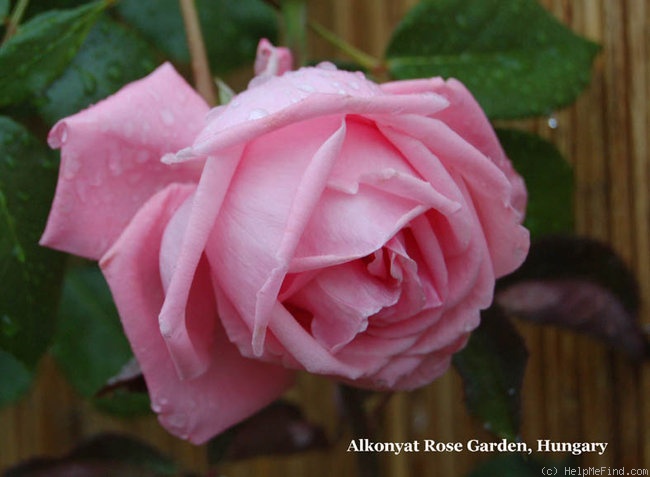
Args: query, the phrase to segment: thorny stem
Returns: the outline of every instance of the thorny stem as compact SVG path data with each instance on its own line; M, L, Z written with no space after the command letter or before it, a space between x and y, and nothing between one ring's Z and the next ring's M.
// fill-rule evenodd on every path
M179 0L185 27L190 55L196 90L210 106L216 105L216 98L215 85L211 76L209 63L205 46L202 35L198 14L194 0Z
M19 0L14 9L8 21L5 32L4 36L0 44L3 44L11 38L16 32L29 3L29 0Z

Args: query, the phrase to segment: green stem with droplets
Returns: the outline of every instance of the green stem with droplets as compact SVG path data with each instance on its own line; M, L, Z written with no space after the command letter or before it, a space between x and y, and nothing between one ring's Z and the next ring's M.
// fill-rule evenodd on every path
M1 44L3 44L11 38L17 31L19 25L29 4L29 0L19 0L11 14L9 18L8 23L6 27L5 34L2 40Z

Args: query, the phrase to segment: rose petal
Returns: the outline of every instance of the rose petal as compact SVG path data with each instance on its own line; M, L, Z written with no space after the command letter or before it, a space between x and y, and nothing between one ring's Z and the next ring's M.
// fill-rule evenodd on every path
M97 260L106 251L141 205L154 193L172 182L197 182L200 173L201 163L171 166L160 164L160 158L166 153L175 151L193 141L203 125L203 117L209 108L203 101L169 64L164 64L144 79L131 83L114 95L84 111L59 121L50 132L49 142L52 147L61 147L61 165L56 193L47 226L41 241L43 245Z
M102 259L101 265L114 295L125 330L144 374L152 401L152 408L158 413L161 424L174 434L199 444L257 411L279 396L291 383L292 374L283 368L243 358L235 346L228 341L220 324L216 324L212 336L204 337L211 340L211 361L206 373L192 379L181 380L169 355L165 342L160 334L157 316L164 299L164 292L158 271L160 248L163 232L172 215L194 190L194 186L170 185L145 204L113 246ZM207 312L205 300L212 300L200 287L191 293L188 314ZM189 321L202 320L205 316L189 316ZM206 271L199 270L198 279L207 278Z
M442 96L431 93L424 94L400 95L383 94L376 84L366 80L363 74L319 68L303 68L277 77L270 77L263 88L251 88L236 96L220 114L214 116L189 150L184 151L179 160L187 160L193 157L202 157L233 145L246 142L291 124L331 115L348 115L355 114L366 116L377 114L391 115L398 114L432 114L447 107L448 103Z
M380 127L386 135L396 141L396 136L390 129L399 131L404 136L409 136L421 142L438 157L447 170L459 176L468 184L467 188L476 208L478 217L487 240L496 276L500 277L516 269L524 261L529 245L529 232L520 225L521 213L512 206L514 187L503 171L477 149L439 120L411 115L397 118L385 118L385 124Z
M230 187L223 212L218 218L205 251L215 272L215 280L253 331L253 346L257 356L261 354L267 324L288 267L289 261L324 187L330 169L339 152L345 133L345 125L334 118L301 128L285 128L248 145L242 166ZM295 134L301 134L301 146L298 151L287 148Z
M188 363L189 369L196 368L191 363L201 366L192 356L187 356L188 345L185 333L186 309L192 281L207 241L220 211L231 181L241 157L241 147L222 152L221 157L208 157L201 178L195 192L189 214L183 221L186 225L176 260L159 317L160 332L166 340L169 350L180 370L186 368L180 363Z
M523 180L514 170L511 163L507 158L485 114L473 96L462 83L452 78L446 81L439 78L408 80L385 83L380 86L383 91L394 94L419 94L431 92L441 95L449 101L451 106L435 113L435 117L441 120L479 150L502 170L513 186L512 204L519 213L523 215L526 204L526 189Z
M290 299L290 303L312 313L311 332L318 341L334 353L353 339L368 327L368 318L383 309L396 303L400 295L400 289L394 284L386 283L368 274L363 262L354 261L323 270L312 280Z

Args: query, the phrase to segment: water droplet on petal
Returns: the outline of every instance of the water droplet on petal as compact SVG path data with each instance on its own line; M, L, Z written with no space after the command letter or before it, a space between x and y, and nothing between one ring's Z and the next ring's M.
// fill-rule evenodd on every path
M250 113L248 117L249 120L253 120L262 118L268 115L269 113L267 110L263 109L255 109L250 112Z
M329 71L336 71L337 69L336 65L334 63L327 61L326 61L319 63L317 66L317 68Z
M160 111L160 115L164 124L168 126L170 126L174 124L175 120L174 113L167 109L164 109Z
M209 122L213 120L217 117L221 115L227 107L227 106L223 105L212 108L206 115L205 120L205 121Z
M299 84L297 88L301 90L310 93L315 91L315 88L312 86L308 84Z
M63 171L63 177L66 179L73 179L77 175L80 170L82 165L80 161L77 156L69 152L65 157L63 161L62 167Z
M169 427L175 430L180 431L184 431L188 423L188 418L186 414L182 413L175 413L170 415L166 416L166 420Z
M110 172L115 176L120 175L123 171L123 167L122 158L121 154L117 151L113 151L109 156L108 161L108 167Z

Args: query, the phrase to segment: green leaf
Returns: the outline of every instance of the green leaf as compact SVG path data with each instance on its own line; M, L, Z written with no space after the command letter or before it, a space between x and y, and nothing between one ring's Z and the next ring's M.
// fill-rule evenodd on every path
M261 0L196 0L203 34L212 71L216 74L223 74L237 67L249 65L255 56L259 39L264 37L273 42L277 36L277 19L273 10ZM120 14L154 44L159 47L174 60L181 63L190 63L189 55L182 18L177 0L158 0L154 2L146 2L139 0L122 0L117 7Z
M57 163L54 155L21 126L10 119L0 116L0 284L0 347L30 367L34 366L48 345L55 329L55 313L59 292L64 259L64 255L39 246L38 241L44 228L55 187L57 174Z
M524 178L528 191L528 202L526 214L525 225L530 231L533 238L549 234L572 233L574 226L573 193L574 184L572 168L553 144L536 135L522 131L499 129L497 133L503 147L516 169Z
M108 396L97 397L92 400L93 405L102 412L118 417L125 418L129 418L138 417L151 414L151 404L149 396L146 392L132 392L124 390L117 390Z
M220 105L227 105L236 94L234 90L224 81L220 78L216 76L215 81L218 88L218 92L219 102Z
M0 21L4 22L9 12L9 0L0 0Z
M577 475L576 468L566 462L544 462L534 459L523 457L517 454L500 455L480 464L474 471L467 475L467 477L538 477L544 475L556 475L560 476L569 475Z
M51 124L63 117L73 114L114 93L127 83L145 76L153 70L156 64L156 59L149 45L139 35L113 20L103 17L94 25L73 61L64 72L48 89L38 103L40 112L47 122Z
M10 354L0 349L0 375L2 378L0 381L0 408L15 401L23 395L30 387L33 377L31 373L21 362L17 360Z
M71 384L83 395L87 397L92 396L105 386L108 380L119 373L122 368L132 357L132 352L124 333L108 287L99 269L94 267L77 267L69 271L66 276L59 314L59 324L52 348L55 358Z
M72 10L49 11L35 17L21 26L16 34L0 48L0 106L19 103L30 96L41 92L58 77L73 58L99 14L106 6L106 1L97 1Z
M521 388L528 354L523 340L511 323L496 306L482 312L482 323L472 334L466 347L453 357L453 363L463 380L466 402L469 412L483 421L485 428L502 438L514 441L519 437L521 405Z
M590 80L591 64L599 48L596 44L574 34L533 0L425 0L411 9L395 30L386 51L387 65L391 74L398 79L435 76L454 77L466 84L491 118L513 118L546 114L573 101Z

